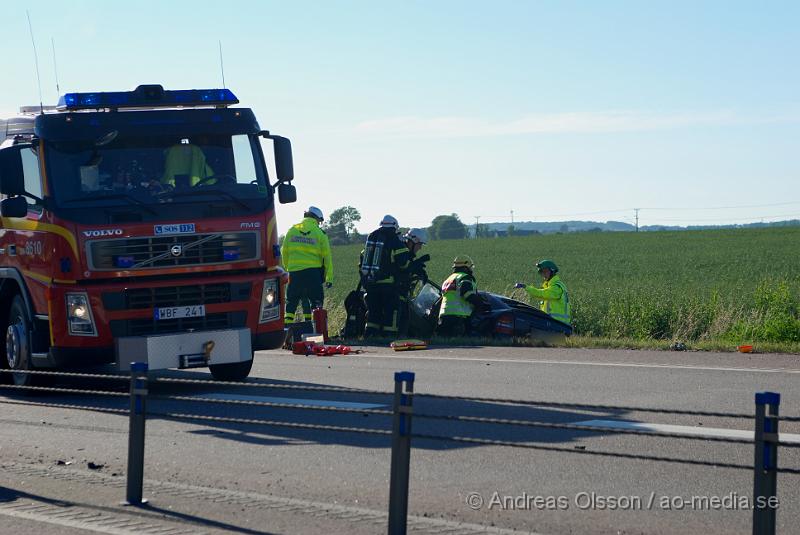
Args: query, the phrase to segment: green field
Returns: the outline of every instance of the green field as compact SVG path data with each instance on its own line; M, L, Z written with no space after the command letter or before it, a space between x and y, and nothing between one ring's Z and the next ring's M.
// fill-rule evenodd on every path
M751 342L772 343L772 347L796 350L800 336L800 228L778 228L636 233L578 233L521 237L434 241L423 249L433 257L427 269L433 279L442 281L450 271L450 263L456 254L467 253L474 259L479 288L526 300L524 291L512 289L515 281L541 282L533 266L537 259L550 258L556 261L570 290L576 334L594 338L651 341L715 342L726 345ZM335 285L325 297L333 331L339 330L344 320L343 299L356 286L359 245L333 247Z

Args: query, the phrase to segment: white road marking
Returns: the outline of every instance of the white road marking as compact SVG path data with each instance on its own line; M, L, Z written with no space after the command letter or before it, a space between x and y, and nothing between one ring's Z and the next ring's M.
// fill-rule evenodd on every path
M800 374L799 369L722 367L685 365L658 364L636 363L616 363L546 360L501 359L495 358L440 357L436 356L424 356L416 354L411 357L407 355L368 355L360 358L407 359L467 361L530 364L561 365L612 367L648 368L663 369L680 369L706 371L716 371L762 373L773 373Z
M697 436L731 438L754 440L754 431L719 428L712 428L696 426L687 426L651 423L631 421L613 420L588 420L574 423L578 425L596 427L605 427L623 429L631 429L679 434L689 436ZM795 444L800 444L800 434L779 433L779 440L783 442Z
M331 400L291 398L264 396L256 396L220 393L208 393L206 394L199 394L191 397L210 399L265 402L287 404L293 404L323 407L365 409L382 408L387 406L380 404L362 403Z

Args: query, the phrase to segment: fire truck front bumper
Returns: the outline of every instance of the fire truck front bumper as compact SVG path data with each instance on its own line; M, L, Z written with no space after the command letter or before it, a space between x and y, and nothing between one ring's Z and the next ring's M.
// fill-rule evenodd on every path
M253 357L250 328L236 329L202 331L116 338L115 342L116 364L119 371L129 371L131 362L146 362L150 370L157 370L174 368L183 369L250 361Z

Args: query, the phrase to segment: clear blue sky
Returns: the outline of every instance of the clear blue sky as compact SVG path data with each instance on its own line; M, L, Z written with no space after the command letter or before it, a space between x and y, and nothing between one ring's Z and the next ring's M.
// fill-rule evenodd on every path
M279 208L281 229L298 218L308 203L326 211L348 204L362 211L361 231L371 230L385 212L394 214L404 226L426 226L436 214L456 212L466 223L508 221L512 209L516 220L633 220L633 207L641 207L641 225L741 222L800 217L800 2L667 1L629 2L440 1L230 2L38 2L30 4L45 103L57 100L50 38L55 40L61 91L125 90L141 83L162 83L166 88L219 87L218 40L223 42L226 81L245 105L253 108L263 127L293 139L299 204ZM30 38L23 3L2 2L3 52L0 56L0 117L38 100Z

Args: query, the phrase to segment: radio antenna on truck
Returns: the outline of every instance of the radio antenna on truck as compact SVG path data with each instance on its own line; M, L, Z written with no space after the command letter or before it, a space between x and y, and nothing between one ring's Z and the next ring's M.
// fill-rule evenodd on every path
M60 91L58 76L56 57L54 39L51 35L51 41L53 60L55 78L57 91L57 95L60 96L61 92Z
M35 43L29 11L30 10L26 10L27 19L31 38L33 47L35 62L35 67L37 79L39 95L40 99L40 108L42 115L44 112L43 101L42 96L41 81L39 71L38 60L38 56Z
M222 80L222 86L224 90L226 88L224 72L223 56L221 40L218 41L219 45L219 53L220 65Z

